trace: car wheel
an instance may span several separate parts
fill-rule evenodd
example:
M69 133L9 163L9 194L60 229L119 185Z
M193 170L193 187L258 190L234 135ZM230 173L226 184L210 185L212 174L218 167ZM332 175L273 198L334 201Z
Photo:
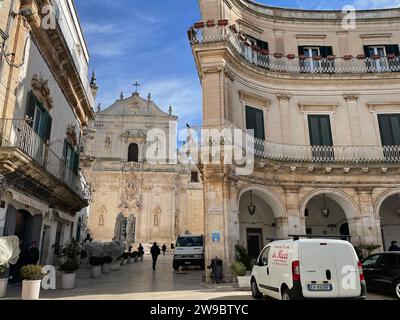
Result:
M251 290L253 298L259 300L260 298L261 300L263 296L261 292L259 291L258 286L255 279L252 279L251 284Z
M398 300L399 298L400 300L400 281L397 281L395 284L395 294Z
M289 289L284 289L282 293L282 300L292 300L292 298L290 294Z

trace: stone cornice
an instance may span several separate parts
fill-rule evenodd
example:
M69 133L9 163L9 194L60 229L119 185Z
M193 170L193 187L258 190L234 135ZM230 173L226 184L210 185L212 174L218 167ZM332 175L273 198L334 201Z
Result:
M87 125L88 121L94 118L94 112L87 97L87 93L84 85L81 81L80 76L75 66L74 60L71 54L67 44L61 31L58 27L54 29L50 28L46 29L42 28L42 16L37 13L27 18L31 31L32 38L48 66L71 107L75 112L82 126ZM52 6L51 1L47 0L23 0L21 4L21 8L25 8L35 12L41 13L44 6L48 5Z

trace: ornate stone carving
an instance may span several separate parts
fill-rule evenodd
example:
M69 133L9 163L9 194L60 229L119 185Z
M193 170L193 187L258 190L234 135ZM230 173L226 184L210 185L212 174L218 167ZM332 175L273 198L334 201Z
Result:
M154 220L153 223L155 227L158 227L160 224L161 209L158 205L153 211L153 216Z
M137 212L142 206L142 198L140 194L140 186L141 182L136 176L132 175L126 179L125 184L122 195L121 204L120 202L119 209L123 212L131 211Z
M125 131L122 135L123 140L124 138L125 143L129 143L134 142L141 144L145 143L146 139L146 134L144 131L140 130L127 130L129 131Z
M36 74L33 77L31 82L32 90L37 98L41 101L48 110L52 109L54 106L53 99L52 99L48 85L49 80L45 80L41 77Z
M70 125L67 127L66 134L68 142L74 147L77 146L78 142L78 139L76 131L76 125Z

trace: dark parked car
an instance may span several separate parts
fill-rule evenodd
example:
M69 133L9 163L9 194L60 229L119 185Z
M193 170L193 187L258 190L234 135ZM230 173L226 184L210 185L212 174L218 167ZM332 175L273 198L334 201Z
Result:
M400 252L388 252L386 253L374 254L364 260L362 264L365 278L367 284L368 290L373 290L390 293L395 295L400 300Z

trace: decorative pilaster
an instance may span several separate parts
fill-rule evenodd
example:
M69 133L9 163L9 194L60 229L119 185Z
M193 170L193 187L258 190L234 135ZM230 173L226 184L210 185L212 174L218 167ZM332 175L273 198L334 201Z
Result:
M350 128L351 136L353 145L355 145L359 146L363 144L362 142L363 142L360 122L358 106L357 102L358 102L359 95L357 94L344 94L343 96L346 101Z
M300 209L299 196L299 187L285 187L286 197L286 204L288 217L288 234L292 234L297 235L301 234L305 232L305 225L302 225L305 221L301 219Z
M285 144L290 144L290 133L291 131L289 117L289 101L291 97L291 95L286 93L279 93L278 92L277 97L279 104L280 111L281 131L281 135L282 143Z

